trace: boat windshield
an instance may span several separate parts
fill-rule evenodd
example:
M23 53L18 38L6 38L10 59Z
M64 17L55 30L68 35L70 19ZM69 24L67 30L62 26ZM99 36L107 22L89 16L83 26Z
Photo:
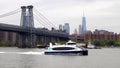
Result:
M53 48L53 50L71 50L75 48L70 47L56 47L58 48Z
M76 43L67 43L67 45L76 45Z

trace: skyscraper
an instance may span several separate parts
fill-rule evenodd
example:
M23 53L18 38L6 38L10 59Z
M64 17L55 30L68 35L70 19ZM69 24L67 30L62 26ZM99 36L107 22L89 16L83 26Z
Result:
M61 23L59 26L59 30L63 30L63 27Z
M82 34L82 29L80 24L78 28L79 33L77 34Z
M70 30L69 23L65 23L63 27L63 30L67 31L65 32L69 34L70 34Z
M77 34L77 29L75 29L74 32L74 34L78 35Z
M85 17L83 12L82 23L82 33L85 33L86 31L86 17Z

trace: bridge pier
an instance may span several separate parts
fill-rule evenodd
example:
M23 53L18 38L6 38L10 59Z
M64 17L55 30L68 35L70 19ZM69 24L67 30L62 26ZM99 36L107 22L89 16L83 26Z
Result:
M25 33L20 33L18 34L19 38L18 47L21 48L31 48L35 47L35 36L32 34L33 35Z
M18 41L19 39L18 43L18 47L21 48L26 48L27 44L26 46L26 38L24 37L26 37L24 33L20 33L18 34L19 38Z

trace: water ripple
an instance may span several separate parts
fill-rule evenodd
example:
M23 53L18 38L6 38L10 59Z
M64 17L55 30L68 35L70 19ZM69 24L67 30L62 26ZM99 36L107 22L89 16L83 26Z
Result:
M40 52L36 52L31 51L27 52L0 52L0 54L20 54L33 55L43 55L44 53L44 51Z

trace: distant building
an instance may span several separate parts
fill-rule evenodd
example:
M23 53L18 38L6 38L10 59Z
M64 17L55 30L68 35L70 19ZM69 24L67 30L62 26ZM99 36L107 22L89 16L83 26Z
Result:
M59 28L59 30L63 30L63 27L60 23Z
M82 22L82 33L85 33L86 31L86 18L83 13Z
M82 29L80 24L78 28L79 34L78 32L79 35L82 34Z
M65 32L69 34L70 34L70 30L69 23L65 23L63 27L63 30L67 31Z
M75 33L77 36L78 33L76 28L74 31L74 35Z
M84 39L87 40L94 40L92 41L97 40L101 41L104 40L108 40L119 41L119 34L112 32L111 32L104 30L98 30L96 29L95 31L91 32L91 30L88 34L87 31L85 35L84 33Z
M97 30L96 28L96 30L92 32L90 31L86 31L86 33L78 35L77 36L78 41L79 39L88 40L89 42L89 40L93 41L98 40L98 41L109 40L116 41L120 41L120 34L114 33L115 32L111 32L104 30ZM77 37L75 36L77 35L74 34L70 35L71 40L72 39L75 39Z

